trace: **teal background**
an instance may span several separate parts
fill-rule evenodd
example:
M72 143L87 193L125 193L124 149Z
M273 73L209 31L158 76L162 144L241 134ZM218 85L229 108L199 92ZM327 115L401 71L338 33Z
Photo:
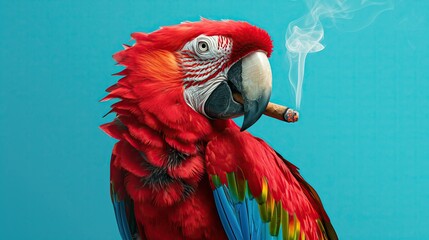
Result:
M109 110L110 103L99 103L105 89L116 81L110 74L121 70L110 57L113 53L120 50L122 43L129 43L129 34L136 31L151 32L161 26L176 24L185 20L197 21L201 15L207 18L245 20L267 30L273 39L275 48L271 61L274 79L273 101L293 106L294 101L287 78L288 66L284 45L284 36L288 23L307 12L303 1L261 1L257 2L205 1L156 2L140 1L1 1L0 5L0 46L1 50L0 93L0 239L119 239L109 194L109 157L114 141L98 129L99 125L111 120L100 117ZM367 28L354 32L347 32L332 28L325 29L325 51L308 56L300 121L295 124L287 124L264 117L249 130L264 139L293 163L299 166L303 175L318 191L341 239L428 239L429 209L429 120L429 82L429 49L427 45L428 1L398 1L394 10L383 13Z

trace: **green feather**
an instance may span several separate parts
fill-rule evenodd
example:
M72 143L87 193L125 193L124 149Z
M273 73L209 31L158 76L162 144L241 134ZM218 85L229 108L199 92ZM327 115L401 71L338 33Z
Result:
M288 239L289 237L289 214L286 210L282 209L282 227L283 239Z
M230 193L235 203L236 202L237 202L239 198L238 194L237 183L234 172L233 172L225 174L227 177L228 187L230 191Z
M215 188L217 188L221 186L221 181L219 176L217 175L211 175L212 179L212 183L214 184Z
M280 202L276 202L275 205L269 228L270 228L270 234L273 236L278 236L282 219L281 203Z

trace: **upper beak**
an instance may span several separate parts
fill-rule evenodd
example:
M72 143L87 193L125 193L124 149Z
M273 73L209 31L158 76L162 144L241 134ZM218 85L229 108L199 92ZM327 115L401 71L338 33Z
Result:
M231 68L228 72L228 80L232 82L237 91L239 91L243 98L244 102L244 118L241 130L242 132L254 124L261 116L265 110L269 102L272 88L272 77L271 68L267 56L264 52L257 51L250 54L242 59L231 67Z

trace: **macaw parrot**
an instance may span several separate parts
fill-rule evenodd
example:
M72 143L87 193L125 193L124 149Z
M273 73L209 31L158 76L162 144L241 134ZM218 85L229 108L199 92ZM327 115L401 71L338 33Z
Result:
M102 130L119 141L114 145L111 159L111 175L110 188L116 219L122 239L234 239L338 239L335 232L316 192L300 175L297 168L282 157L265 142L245 131L260 118L270 99L272 84L271 70L268 58L272 52L272 42L267 32L246 22L228 20L218 21L202 19L197 22L185 22L178 25L165 27L148 34L139 32L131 34L135 42L132 46L124 45L124 49L113 56L116 61L125 68L116 75L124 76L115 84L107 89L108 95L102 100L119 99L110 110L116 114L113 121L101 126ZM244 115L242 127L237 126L231 118ZM239 103L232 96L238 93L245 102Z

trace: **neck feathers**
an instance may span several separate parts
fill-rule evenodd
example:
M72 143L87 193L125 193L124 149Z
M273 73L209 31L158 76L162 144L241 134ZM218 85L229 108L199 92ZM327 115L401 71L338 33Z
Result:
M100 126L106 133L119 140L114 149L116 157L112 164L119 166L128 173L129 183L136 185L132 194L133 199L142 199L142 195L152 193L148 198L160 205L169 206L186 198L196 189L205 172L204 161L204 151L208 136L212 133L213 128L210 120L196 112L184 102L182 75L175 54L163 50L153 51L143 50L136 45L114 55L117 62L127 68L118 74L124 76L116 84L108 89L109 94L103 101L118 97L120 101L112 105L112 111L117 115L114 121ZM167 192L169 197L165 196L166 189L171 189Z

